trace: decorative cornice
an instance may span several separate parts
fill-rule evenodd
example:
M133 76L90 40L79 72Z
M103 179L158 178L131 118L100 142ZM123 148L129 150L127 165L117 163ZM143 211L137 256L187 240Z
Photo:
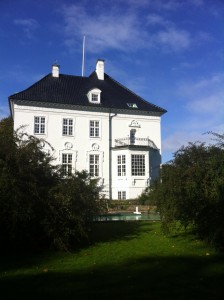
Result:
M121 114L134 115L143 115L159 117L163 115L164 114L160 112L137 110L132 111L128 109L106 108L106 107L91 105L86 106L78 105L60 104L56 103L42 102L33 101L25 100L19 100L9 99L19 106L40 107L50 108L63 109L73 110L84 111L94 112L113 113Z

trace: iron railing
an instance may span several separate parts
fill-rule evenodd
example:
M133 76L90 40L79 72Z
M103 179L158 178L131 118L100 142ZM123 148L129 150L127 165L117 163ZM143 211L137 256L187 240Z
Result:
M127 137L123 138L115 139L115 147L130 146L144 146L149 147L154 149L158 149L153 141L148 138L141 138L133 137L135 138L130 137Z

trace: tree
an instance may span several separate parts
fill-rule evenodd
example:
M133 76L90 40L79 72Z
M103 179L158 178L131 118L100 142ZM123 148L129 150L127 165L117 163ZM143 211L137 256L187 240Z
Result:
M57 248L68 250L78 244L88 241L88 236L91 224L94 216L100 213L103 208L104 210L104 199L99 197L100 188L97 184L97 179L91 179L89 175L85 170L81 172L77 172L73 175L60 181L60 183L51 190L51 195L49 204L47 208L48 211L44 222L46 231L54 244Z
M38 244L43 237L43 229L41 225L42 211L44 204L47 200L49 191L59 180L58 174L56 168L51 163L53 158L42 151L41 141L32 136L28 136L22 131L17 131L13 133L12 120L9 118L0 121L0 149L1 147L0 166L0 221L1 235L6 244L15 244L19 247L24 245L24 243L29 244L33 243Z
M70 177L64 179L59 166L52 165L53 157L43 151L42 145L42 141L32 136L28 136L23 127L13 133L12 119L8 118L0 121L0 234L1 244L10 247L36 247L52 245L57 248L66 249L74 247L83 239L87 239L88 233L88 223L92 218L101 208L101 203L99 195L99 190L96 180L92 180L86 172L77 173Z
M187 147L182 147L174 154L174 158L170 163L163 165L160 179L151 189L150 197L156 201L161 215L162 225L165 230L169 230L173 224L177 221L185 227L192 226L200 237L206 239L212 243L224 246L224 192L224 150L218 145L213 145L207 146L203 143L189 143Z

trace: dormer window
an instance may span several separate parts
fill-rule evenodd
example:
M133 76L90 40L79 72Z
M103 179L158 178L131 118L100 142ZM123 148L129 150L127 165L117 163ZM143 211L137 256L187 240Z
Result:
M98 94L94 94L93 92L91 101L94 102L98 102L98 99L99 95Z
M100 90L96 88L91 90L90 90L87 95L90 103L99 104L101 103L100 94L101 96L101 90Z
M128 107L133 108L138 108L137 104L135 103L127 103Z

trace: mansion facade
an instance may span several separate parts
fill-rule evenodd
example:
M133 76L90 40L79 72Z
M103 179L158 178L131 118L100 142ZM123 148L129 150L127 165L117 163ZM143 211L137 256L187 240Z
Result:
M52 67L52 72L25 90L10 96L9 101L11 112L14 122L14 130L23 125L28 134L36 136L42 140L43 150L56 157L54 163L62 165L64 174L68 175L76 171L86 170L92 177L99 178L99 183L102 187L102 191L108 199L133 199L139 196L142 192L159 174L161 159L161 116L167 111L146 101L116 81L104 72L104 60L97 60L96 69L89 77L85 77L60 74L60 68L56 63Z

